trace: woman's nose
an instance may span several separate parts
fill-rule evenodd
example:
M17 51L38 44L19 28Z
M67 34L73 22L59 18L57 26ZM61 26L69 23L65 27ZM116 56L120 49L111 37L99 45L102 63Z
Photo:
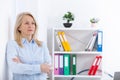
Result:
M33 27L33 24L29 24L29 27Z

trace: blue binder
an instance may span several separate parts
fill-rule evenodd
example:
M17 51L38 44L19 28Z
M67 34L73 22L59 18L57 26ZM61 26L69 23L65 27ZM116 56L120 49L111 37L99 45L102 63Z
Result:
M102 52L103 40L103 32L102 31L98 31L98 39L97 50L98 52Z

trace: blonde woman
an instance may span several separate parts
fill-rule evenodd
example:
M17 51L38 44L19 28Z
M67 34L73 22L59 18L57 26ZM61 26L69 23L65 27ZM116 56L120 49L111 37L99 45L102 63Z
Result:
M46 44L38 40L36 37L38 27L36 22L35 19L32 14L24 12L24 13L19 14L17 18L15 26L14 35L15 40L10 41L7 43L7 47L6 51L7 55L7 62L9 67L13 74L13 80L46 80L47 74L49 74L51 70L51 58L49 54L48 48L47 48Z

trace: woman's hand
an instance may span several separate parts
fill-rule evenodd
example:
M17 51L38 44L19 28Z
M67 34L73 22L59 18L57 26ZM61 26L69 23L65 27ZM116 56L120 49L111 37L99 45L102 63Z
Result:
M12 59L14 61L12 62L21 63L20 59L17 57Z
M49 64L45 63L43 64L41 64L41 71L47 73L48 75L51 71L51 66Z

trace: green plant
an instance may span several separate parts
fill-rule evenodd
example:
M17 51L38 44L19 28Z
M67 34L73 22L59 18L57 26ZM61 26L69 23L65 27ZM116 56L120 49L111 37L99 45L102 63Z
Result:
M98 23L99 21L99 19L97 18L91 18L90 21L92 23Z
M65 15L64 13L63 20L67 20L67 23L71 22L69 21L74 21L74 16L71 12L67 12Z

